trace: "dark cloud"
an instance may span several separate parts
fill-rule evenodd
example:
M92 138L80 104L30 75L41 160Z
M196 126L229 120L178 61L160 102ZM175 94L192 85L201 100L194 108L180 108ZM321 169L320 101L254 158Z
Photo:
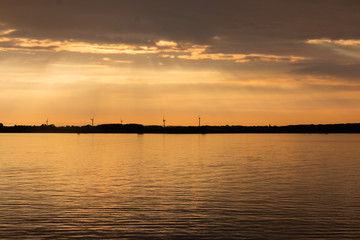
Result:
M84 38L88 40L119 41L149 40L163 38L179 41L192 41L200 43L208 43L213 36L221 36L226 38L228 42L242 43L232 47L243 49L251 48L255 50L259 43L263 43L267 47L271 46L271 42L285 45L290 41L324 37L331 38L356 38L360 36L358 29L360 22L358 15L360 11L360 2L353 0L335 0L323 1L295 0L291 1L285 0L251 0L246 1L236 0L196 0L192 1L160 0L153 1L145 0L63 0L61 4L55 4L59 1L41 0L1 0L0 5L0 20L26 33L37 37L66 38Z
M292 73L303 75L322 77L324 78L342 80L348 80L360 82L360 64L338 64L334 62L313 62L309 63L299 63L294 65L298 68Z

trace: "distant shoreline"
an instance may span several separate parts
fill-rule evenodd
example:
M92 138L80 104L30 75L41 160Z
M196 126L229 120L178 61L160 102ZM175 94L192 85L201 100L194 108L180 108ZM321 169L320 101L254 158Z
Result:
M229 126L169 126L165 127L157 125L147 126L139 124L104 124L93 126L89 125L83 126L58 126L52 125L30 126L25 125L5 126L0 125L0 133L74 133L78 134L95 133L131 133L144 134L148 133L153 134L202 134L247 133L317 133L321 134L336 133L360 133L360 123L348 123L344 124L318 124L278 126L243 126L239 125Z

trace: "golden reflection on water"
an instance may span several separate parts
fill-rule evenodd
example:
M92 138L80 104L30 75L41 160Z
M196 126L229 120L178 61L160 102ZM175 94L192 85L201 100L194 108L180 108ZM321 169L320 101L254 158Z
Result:
M359 172L360 168L360 135L254 134L183 135L143 134L0 134L0 237L5 238L76 238L169 238L254 239L283 239L343 237L357 238L360 234L359 230L360 200Z

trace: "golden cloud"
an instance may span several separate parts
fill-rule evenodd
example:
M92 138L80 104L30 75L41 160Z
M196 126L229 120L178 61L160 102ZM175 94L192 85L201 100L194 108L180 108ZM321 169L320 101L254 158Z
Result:
M215 61L220 60L234 61L238 63L252 61L293 62L307 59L308 58L297 56L286 56L262 54L234 54L212 53L206 53L210 45L193 45L189 43L183 43L180 47L176 42L170 41L160 40L155 43L155 46L120 44L106 44L82 42L69 40L61 41L54 41L50 39L35 39L4 36L0 38L0 43L6 43L6 47L0 47L1 51L12 50L41 51L53 51L57 52L61 51L96 54L127 54L131 55L144 54L160 54L157 56L164 58L176 58L190 60L202 60L206 59ZM2 32L8 34L15 30L13 28ZM119 61L122 63L130 63L130 61Z
M157 42L156 41L156 45L160 47L175 47L179 45L175 42L171 41L169 41L161 40Z
M7 35L11 33L16 31L16 29L6 29L8 30L4 30L0 31L0 35Z
M256 61L263 61L286 62L294 62L302 60L307 60L308 58L297 56L283 56L279 55L257 54L232 54L212 53L210 54L205 52L208 46L203 47L199 46L197 46L193 48L190 48L188 52L191 54L189 55L184 55L178 56L178 58L194 60L200 60L204 59L215 60L231 60L239 63L243 62Z
M49 51L49 50L58 52L63 51L84 53L105 54L142 54L157 53L158 49L157 47L141 46L122 44L96 44L84 42L68 41L55 41L48 39L40 39L20 38L0 37L0 43L6 42L10 46L1 48L0 49L5 50L21 50L44 51Z
M344 46L360 46L360 40L356 39L349 39L347 40L343 39L335 40L323 38L324 39L310 39L306 41L306 43L311 44L332 44Z

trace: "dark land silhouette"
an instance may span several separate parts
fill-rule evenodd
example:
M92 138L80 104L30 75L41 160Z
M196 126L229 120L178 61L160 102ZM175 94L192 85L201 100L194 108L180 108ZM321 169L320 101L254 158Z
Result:
M145 126L140 124L104 124L93 126L89 125L81 126L62 126L48 125L44 124L40 126L17 125L11 126L4 126L0 122L0 133L136 133L140 134L147 133L185 134L194 134L199 133L204 134L227 133L321 133L325 134L330 133L360 133L360 123L334 124L322 124L316 125L312 124L306 125L269 126L244 126L238 125L228 126L230 125L222 126L165 126L167 127L156 125Z

